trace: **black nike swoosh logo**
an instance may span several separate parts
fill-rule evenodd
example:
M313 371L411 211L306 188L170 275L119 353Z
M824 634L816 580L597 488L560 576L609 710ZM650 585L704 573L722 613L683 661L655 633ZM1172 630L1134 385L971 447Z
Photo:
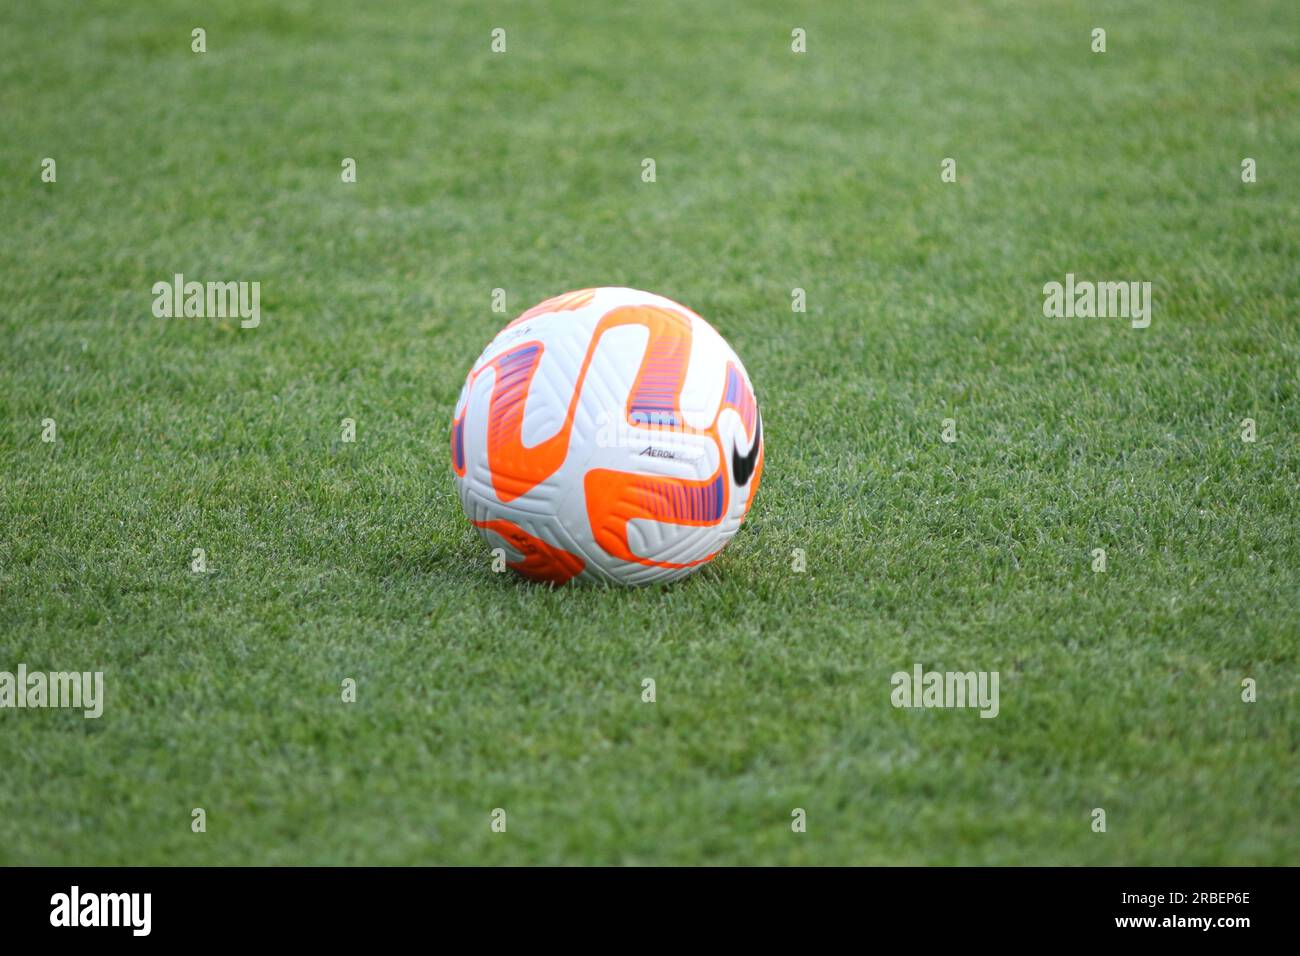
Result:
M733 443L732 461L733 477L738 486L745 486L752 476L757 460L761 443L761 416L757 419L755 435L749 453L742 457Z

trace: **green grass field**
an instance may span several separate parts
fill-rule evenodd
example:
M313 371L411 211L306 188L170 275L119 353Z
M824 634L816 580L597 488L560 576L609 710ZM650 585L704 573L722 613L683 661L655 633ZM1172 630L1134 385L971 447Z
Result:
M108 700L98 721L67 710L0 710L0 864L679 864L1283 864L1297 862L1297 639L1300 634L1300 10L1293 2L754 4L239 3L195 13L184 3L39 2L0 13L0 396L0 670L104 670ZM448 464L447 423L468 366L507 318L548 295L592 285L633 285L679 299L713 322L747 363L763 410L767 466L754 511L724 555L685 583L647 590L546 589L500 573L459 509ZM892 708L890 674L913 668L999 671L1001 714ZM153 316L151 286L178 272L190 279L261 281L261 323ZM1065 277L1152 282L1153 321L1044 318L1042 286ZM508 316L491 311L491 289L507 289ZM507 53L489 51L494 27L507 29ZM507 833L490 831L492 809L507 809ZM207 30L207 53L190 52L193 28ZM807 53L791 52L792 28L807 30ZM357 160L357 183L341 182L342 158ZM807 290L807 313L791 312L792 288ZM205 549L209 573L191 573L193 549ZM940 181L945 157L957 159L957 183Z

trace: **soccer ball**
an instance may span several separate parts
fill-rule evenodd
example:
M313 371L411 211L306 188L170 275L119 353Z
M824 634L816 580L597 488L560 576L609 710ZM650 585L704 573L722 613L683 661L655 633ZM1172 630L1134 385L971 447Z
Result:
M763 465L761 422L749 377L738 357L716 330L692 311L662 296L626 288L595 288L559 295L526 311L502 330L473 364L455 407L451 430L451 466L464 511L491 549L504 548L508 565L529 579L559 583L576 579L639 585L682 578L714 558L739 529L757 490Z

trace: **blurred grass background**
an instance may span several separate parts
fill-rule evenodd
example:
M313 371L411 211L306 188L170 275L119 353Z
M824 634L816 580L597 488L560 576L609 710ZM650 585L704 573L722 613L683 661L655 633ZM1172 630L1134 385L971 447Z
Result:
M0 12L0 396L0 669L106 670L109 701L98 722L64 711L0 711L0 863L836 863L1236 864L1296 862L1296 648L1300 625L1298 521L1300 9L1287 2L756 4L408 3L42 3ZM490 311L491 289L506 288L511 316L547 295L590 285L630 285L677 298L716 324L756 380L767 440L765 483L743 532L711 567L670 589L548 591L496 574L454 499L446 427L467 366L507 317ZM1000 670L1001 715L892 709L888 675L918 663L936 670ZM1043 319L1041 287L1069 271L1082 279L1151 280L1156 302L1149 330L1119 320ZM189 279L261 281L262 324L153 317L151 285L180 271ZM488 831L493 807L508 809L508 834ZM790 313L791 288L807 289L808 313ZM1242 677L1259 681L1259 702L1240 702ZM940 183L942 158L957 159L958 184ZM358 680L357 704L339 702L343 677ZM808 833L790 833L792 808L808 810ZM208 833L190 833L191 808L207 810ZM341 418L357 420L357 444L340 443ZM790 53L792 28L807 29L808 53ZM507 29L507 54L488 51L494 27ZM342 157L357 159L358 182L340 182ZM642 678L657 680L658 703L640 703ZM1108 833L1090 832L1092 808L1107 809ZM1245 156L1258 160L1259 182L1240 182ZM1108 573L1090 571L1094 547L1108 549ZM208 53L190 52L192 28L206 29ZM45 156L57 160L58 183L39 181ZM58 443L40 443L45 417L58 421ZM1089 51L1095 26L1107 29L1107 53ZM656 159L658 182L641 182L642 158ZM1239 440L1244 417L1258 422L1257 443ZM793 549L807 551L808 573L790 571ZM189 573L198 546L215 570ZM938 440L950 416L960 441Z

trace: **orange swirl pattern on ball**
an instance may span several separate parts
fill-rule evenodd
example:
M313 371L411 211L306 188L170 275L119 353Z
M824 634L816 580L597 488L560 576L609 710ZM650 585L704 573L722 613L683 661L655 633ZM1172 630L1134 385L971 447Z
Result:
M478 527L492 531L507 541L512 548L524 556L522 561L506 562L508 566L530 580L562 584L581 573L585 566L583 559L565 550L555 547L525 531L517 525L504 519L472 522Z

